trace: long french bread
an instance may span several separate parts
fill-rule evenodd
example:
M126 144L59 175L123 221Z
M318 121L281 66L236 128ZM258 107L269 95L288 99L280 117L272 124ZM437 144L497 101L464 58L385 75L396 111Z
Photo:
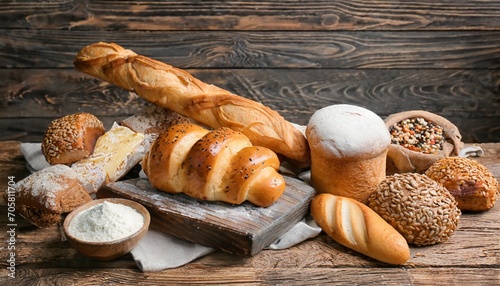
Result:
M256 205L264 207L269 206L279 199L285 188L285 182L283 176L277 172L280 164L276 154L268 148L253 146L247 137L241 133L227 128L221 128L210 131L194 124L178 124L171 127L157 138L144 158L142 164L143 169L152 185L159 190L171 193L183 193L202 200L213 201L222 201L235 204L240 204L246 200Z
M212 128L227 127L245 134L251 140L254 145L266 147L286 157L299 164L307 165L310 159L309 148L305 136L275 111L255 101L234 94L218 87L204 83L183 70L135 53L116 44L99 42L89 45L81 50L77 55L74 62L75 67L79 70L128 90L133 91L143 98L160 106L174 111Z
M391 264L404 264L410 257L410 252L408 244L402 235L377 214L367 206L353 199L334 195L328 193L324 193L315 197L311 203L311 213L314 219L323 230L327 234L337 242L356 251L383 262Z

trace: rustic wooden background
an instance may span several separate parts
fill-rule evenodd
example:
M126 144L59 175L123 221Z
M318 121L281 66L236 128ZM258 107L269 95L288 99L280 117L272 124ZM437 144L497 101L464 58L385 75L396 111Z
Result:
M486 0L350 1L169 1L13 0L1 2L0 10L0 140L40 141L47 126L52 119L79 111L91 112L103 120L108 127L115 120L129 116L145 105L144 101L129 93L76 71L72 64L73 58L82 47L97 41L115 42L137 52L187 70L200 79L272 107L289 120L301 124L306 124L310 116L318 109L331 104L346 103L363 106L384 117L392 113L412 109L423 109L445 116L459 127L465 142L500 142L500 1Z

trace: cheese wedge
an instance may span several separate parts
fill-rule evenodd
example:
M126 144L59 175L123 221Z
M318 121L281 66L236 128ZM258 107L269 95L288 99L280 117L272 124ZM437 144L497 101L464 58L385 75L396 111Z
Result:
M79 175L80 182L89 194L94 194L105 184L116 181L123 176L142 160L150 145L143 133L136 133L127 127L114 124L113 127L98 139L93 153L88 157L78 161L71 166Z

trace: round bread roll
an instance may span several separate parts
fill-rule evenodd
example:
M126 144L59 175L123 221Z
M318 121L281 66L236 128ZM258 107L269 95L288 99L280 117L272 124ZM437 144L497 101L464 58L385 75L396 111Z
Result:
M368 206L377 213L403 235L409 244L419 246L430 245L442 242L446 240L453 234L459 223L461 212L458 208L456 200L453 197L444 187L423 174L415 173L405 173L388 176L380 184L376 191L368 198Z
M59 118L52 121L45 134L41 146L42 152L48 163L53 165L58 164L70 164L88 156L93 152L97 139L104 134L105 130L101 121L92 114L81 112Z
M446 157L435 162L425 173L429 177L444 186L454 197L458 204L458 208L464 211L483 211L491 209L494 205L498 194L500 191L500 186L498 182L491 172L484 166L476 161L468 158L456 157Z
M386 177L386 154L391 141L389 132L383 120L373 112L364 108L352 105L340 104L326 107L316 111L310 119L306 129L306 134L311 150L311 184L320 193L327 193L352 198L364 203L377 186Z

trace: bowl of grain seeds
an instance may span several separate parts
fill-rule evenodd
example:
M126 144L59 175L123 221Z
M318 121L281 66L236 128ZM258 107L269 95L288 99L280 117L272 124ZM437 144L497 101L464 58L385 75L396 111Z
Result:
M140 204L131 200L116 198L108 198L94 200L79 207L74 210L65 218L63 226L66 237L69 242L77 251L86 256L96 260L105 261L116 259L126 254L135 247L146 233L149 227L150 221L150 215L146 208Z
M388 174L412 172L421 173L425 172L433 163L442 158L452 156L458 156L460 151L464 145L461 141L462 137L457 127L451 122L442 116L429 112L421 110L412 110L389 115L384 121L388 129L391 136L391 143L388 151L386 168Z

